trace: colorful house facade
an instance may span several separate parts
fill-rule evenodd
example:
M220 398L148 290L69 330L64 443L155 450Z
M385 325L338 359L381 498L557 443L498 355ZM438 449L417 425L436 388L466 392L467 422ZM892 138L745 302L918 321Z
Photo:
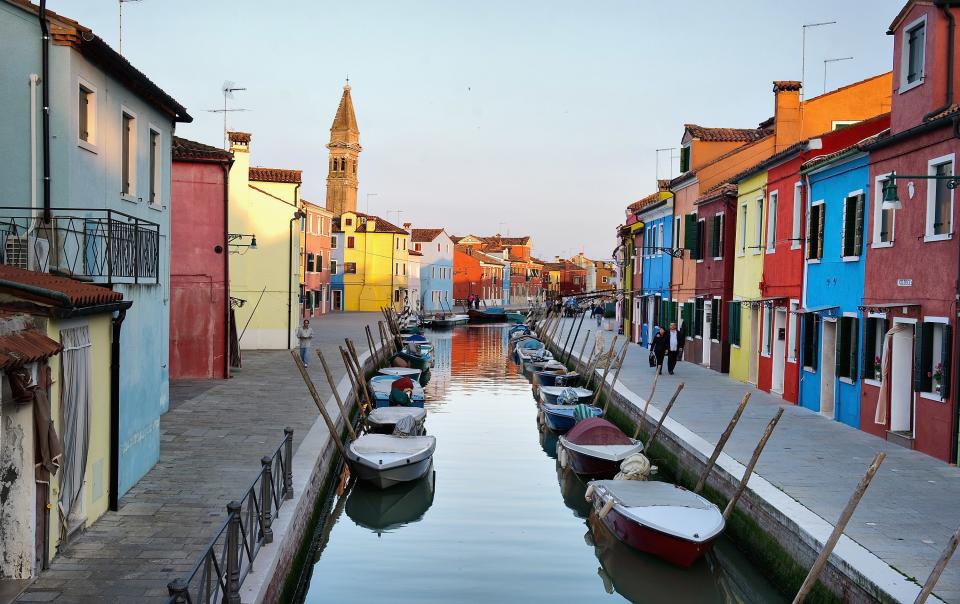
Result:
M337 258L342 252L342 265L337 270L343 275L335 281L334 301L337 308L336 291L343 291L342 309L348 311L377 311L387 306L400 311L406 306L408 299L408 249L410 235L407 231L377 216L352 211L348 211L333 219L333 231L337 239Z
M330 311L331 289L330 263L332 259L331 248L333 214L322 207L301 198L302 208L305 215L301 218L301 262L302 288L300 294L301 317L306 318L321 317Z
M228 212L227 185L232 155L225 150L174 136L171 192L170 301L170 379L223 379L229 377L231 341L231 318L227 216Z
M637 219L643 223L642 231L640 300L639 312L640 330L640 344L647 347L652 339L654 327L670 321L675 305L671 304L671 271L673 255L669 252L675 247L674 231L673 196L663 193L658 193L647 198L635 211Z
M441 228L410 228L412 249L422 254L420 278L420 293L419 300L420 308L426 312L449 311L453 304L453 265L454 245L449 235Z

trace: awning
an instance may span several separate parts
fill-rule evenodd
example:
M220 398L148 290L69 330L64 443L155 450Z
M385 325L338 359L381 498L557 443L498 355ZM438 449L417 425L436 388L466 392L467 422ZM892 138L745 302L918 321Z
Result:
M807 308L801 308L796 311L796 314L810 314L831 315L835 314L835 311L840 307L837 305L824 305L820 306Z
M883 312L890 309L901 308L917 308L921 306L921 304L917 302L886 302L884 303L865 303L857 308L864 312Z

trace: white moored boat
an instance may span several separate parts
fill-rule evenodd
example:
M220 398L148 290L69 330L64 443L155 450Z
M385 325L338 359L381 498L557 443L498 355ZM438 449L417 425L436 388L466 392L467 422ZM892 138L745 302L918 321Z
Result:
M360 479L371 483L381 488L387 488L396 484L417 480L429 470L437 439L433 436L397 436L381 434L364 434L351 443L347 449L347 458L352 472Z
M413 407L393 406L391 407L379 407L372 410L366 420L369 431L374 433L387 434L392 434L397 424L404 418L409 417L413 423L414 427L414 434L422 434L426 413L424 409L419 407Z
M382 375L389 375L399 377L408 377L412 380L419 381L421 374L421 369L417 368L395 367L386 367L378 369L378 373Z

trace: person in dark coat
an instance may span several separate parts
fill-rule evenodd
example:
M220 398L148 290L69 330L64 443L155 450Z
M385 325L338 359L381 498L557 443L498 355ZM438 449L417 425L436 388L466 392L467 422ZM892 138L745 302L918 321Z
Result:
M665 334L667 346L668 371L672 376L678 360L682 357L683 349L685 342L685 332L684 328L678 328L677 323L670 323L669 330Z
M656 332L651 343L651 348L656 358L656 365L657 373L662 373L663 364L664 358L668 352L669 342L665 331L659 327L655 327Z

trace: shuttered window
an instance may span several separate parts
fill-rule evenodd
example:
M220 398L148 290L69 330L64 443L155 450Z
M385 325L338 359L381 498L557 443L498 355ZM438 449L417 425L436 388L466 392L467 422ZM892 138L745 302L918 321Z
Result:
M691 147L690 146L681 148L680 163L680 172L684 173L690 170Z
M728 338L731 345L739 346L741 333L741 310L742 306L740 301L730 301L728 304L728 319L729 323L728 328L729 334Z
M722 257L722 220L723 216L718 214L711 218L711 232L710 241L711 257L716 258Z
M694 327L693 334L696 336L703 336L704 298L698 297L695 301L695 306Z
M822 203L811 206L808 216L807 241L806 240L807 248L806 255L807 259L821 259L823 255L824 208Z
M697 223L697 254L696 259L703 259L707 251L706 232L706 227L705 220L699 220Z
M802 316L802 360L803 366L811 369L816 370L818 365L818 345L820 317L814 313L807 313Z
M92 131L91 124L93 113L92 101L95 97L92 91L82 85L79 88L79 94L78 135L81 141L92 142Z
M883 341L887 330L886 319L879 317L869 317L864 322L862 366L861 374L864 379L870 379L879 380L882 355Z
M865 204L863 193L845 198L843 211L842 232L842 257L858 257L862 254Z
M721 301L717 298L713 298L710 300L711 306L711 331L710 336L712 340L720 341L721 327Z
M839 321L839 338L837 346L836 367L838 377L844 377L856 381L859 362L858 346L859 328L859 320L855 317L842 317Z
M914 387L915 391L938 394L943 399L948 399L951 381L952 337L952 327L946 323L925 322L918 327L915 339L914 375Z
M693 331L694 326L695 302L687 302L683 304L682 313L682 325L686 334L691 335Z
M135 118L127 113L122 114L121 145L121 194L128 196L133 196L135 184Z
M684 216L684 248L690 251L691 259L699 259L699 248L698 250L699 239L697 225L697 215L692 213Z

